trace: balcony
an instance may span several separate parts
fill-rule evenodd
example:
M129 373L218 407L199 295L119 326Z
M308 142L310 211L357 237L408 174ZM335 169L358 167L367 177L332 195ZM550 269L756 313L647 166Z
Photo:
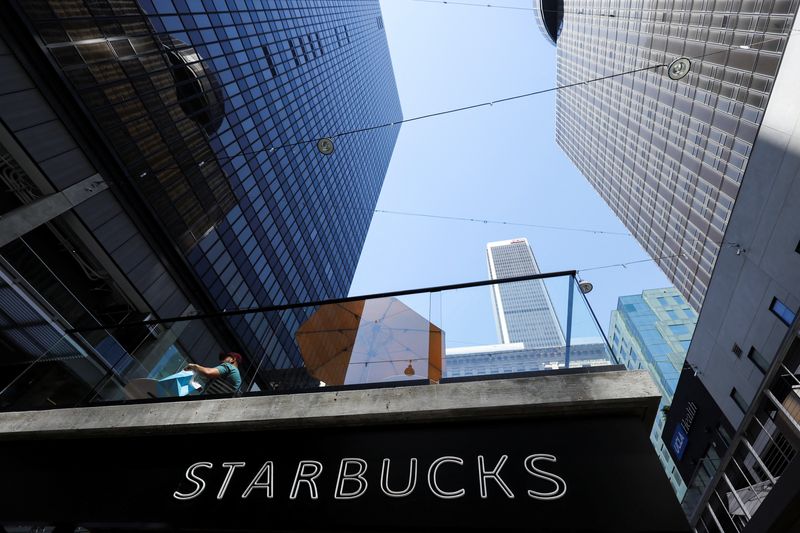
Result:
M8 356L0 374L0 410L16 411L110 404L285 394L317 391L431 385L440 383L528 376L543 373L581 372L580 368L603 367L617 364L573 272L561 272L324 301L248 309L237 309L208 314L103 323L89 313L80 314L75 324L70 322L18 279L4 276L0 289L4 309L13 310L14 316L8 316L1 332ZM207 379L199 372L184 369L192 363L211 369L219 365L218 353L241 352L240 387L227 378ZM225 345L215 333L225 328L240 333L238 345ZM263 354L247 350L247 343L270 347Z

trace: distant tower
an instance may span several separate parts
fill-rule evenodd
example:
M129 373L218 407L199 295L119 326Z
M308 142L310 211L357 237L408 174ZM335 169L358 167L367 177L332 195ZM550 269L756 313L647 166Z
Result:
M492 285L492 295L499 338L502 343L522 342L526 348L541 348L565 345L565 339L545 284L540 280L533 280L517 283ZM490 279L501 279L541 273L526 238L487 243L487 256Z

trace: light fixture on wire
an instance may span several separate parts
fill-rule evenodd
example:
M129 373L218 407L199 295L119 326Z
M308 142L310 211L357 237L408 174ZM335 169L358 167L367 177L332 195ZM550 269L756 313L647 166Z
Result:
M318 151L324 155L331 155L334 151L334 144L332 138L328 137L323 137L317 141L317 147Z
M681 57L674 60L668 67L668 74L669 78L676 81L681 79L687 75L691 68L691 60L686 57Z
M580 289L583 294L587 294L593 290L593 285L591 282L584 280L580 280L578 281L579 287Z

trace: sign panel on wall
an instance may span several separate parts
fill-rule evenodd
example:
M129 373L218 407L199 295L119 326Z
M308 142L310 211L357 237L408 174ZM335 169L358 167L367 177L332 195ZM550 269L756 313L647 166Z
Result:
M5 487L9 487L0 514L0 523L40 520L76 524L149 524L217 530L235 529L318 530L357 528L384 529L521 529L543 531L687 531L685 521L656 458L640 419L633 417L604 417L408 425L257 431L141 437L0 442Z

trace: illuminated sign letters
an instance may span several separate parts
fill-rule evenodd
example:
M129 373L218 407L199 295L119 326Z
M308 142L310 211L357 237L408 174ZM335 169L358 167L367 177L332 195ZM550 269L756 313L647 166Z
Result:
M523 469L534 481L539 480L534 487L517 487L530 498L546 501L559 499L567 493L567 482L550 468L558 461L554 455L537 453L509 465L509 455L503 454L492 463L482 455L476 456L477 491L482 499L493 497L515 498L515 493L502 476L503 470L515 467ZM177 490L173 492L173 499L181 501L192 500L202 495L209 484L207 474L218 468L224 469L224 476L216 494L216 499L235 498L247 499L255 490L263 490L262 496L270 500L275 497L274 471L279 467L272 461L263 462L255 473L248 474L248 464L243 461L222 462L217 468L212 462L200 461L192 464L186 469L182 483L189 482L190 490L183 492ZM368 479L369 463L363 458L347 457L340 459L332 497L336 500L352 500L364 496L371 486ZM469 487L458 486L448 474L448 469L467 469L463 457L445 455L434 459L427 467L427 488L433 496L443 499L454 499L464 497ZM419 460L415 457L394 468L402 473L391 484L392 458L383 458L379 468L379 489L383 495L394 498L406 497L414 493L417 486ZM316 500L321 497L319 481L329 470L318 460L299 460L294 467L293 480L287 494L290 500L303 499ZM235 476L250 476L243 493L236 495L229 489ZM397 479L406 479L405 484L401 489ZM543 490L545 485L551 485L551 490Z

